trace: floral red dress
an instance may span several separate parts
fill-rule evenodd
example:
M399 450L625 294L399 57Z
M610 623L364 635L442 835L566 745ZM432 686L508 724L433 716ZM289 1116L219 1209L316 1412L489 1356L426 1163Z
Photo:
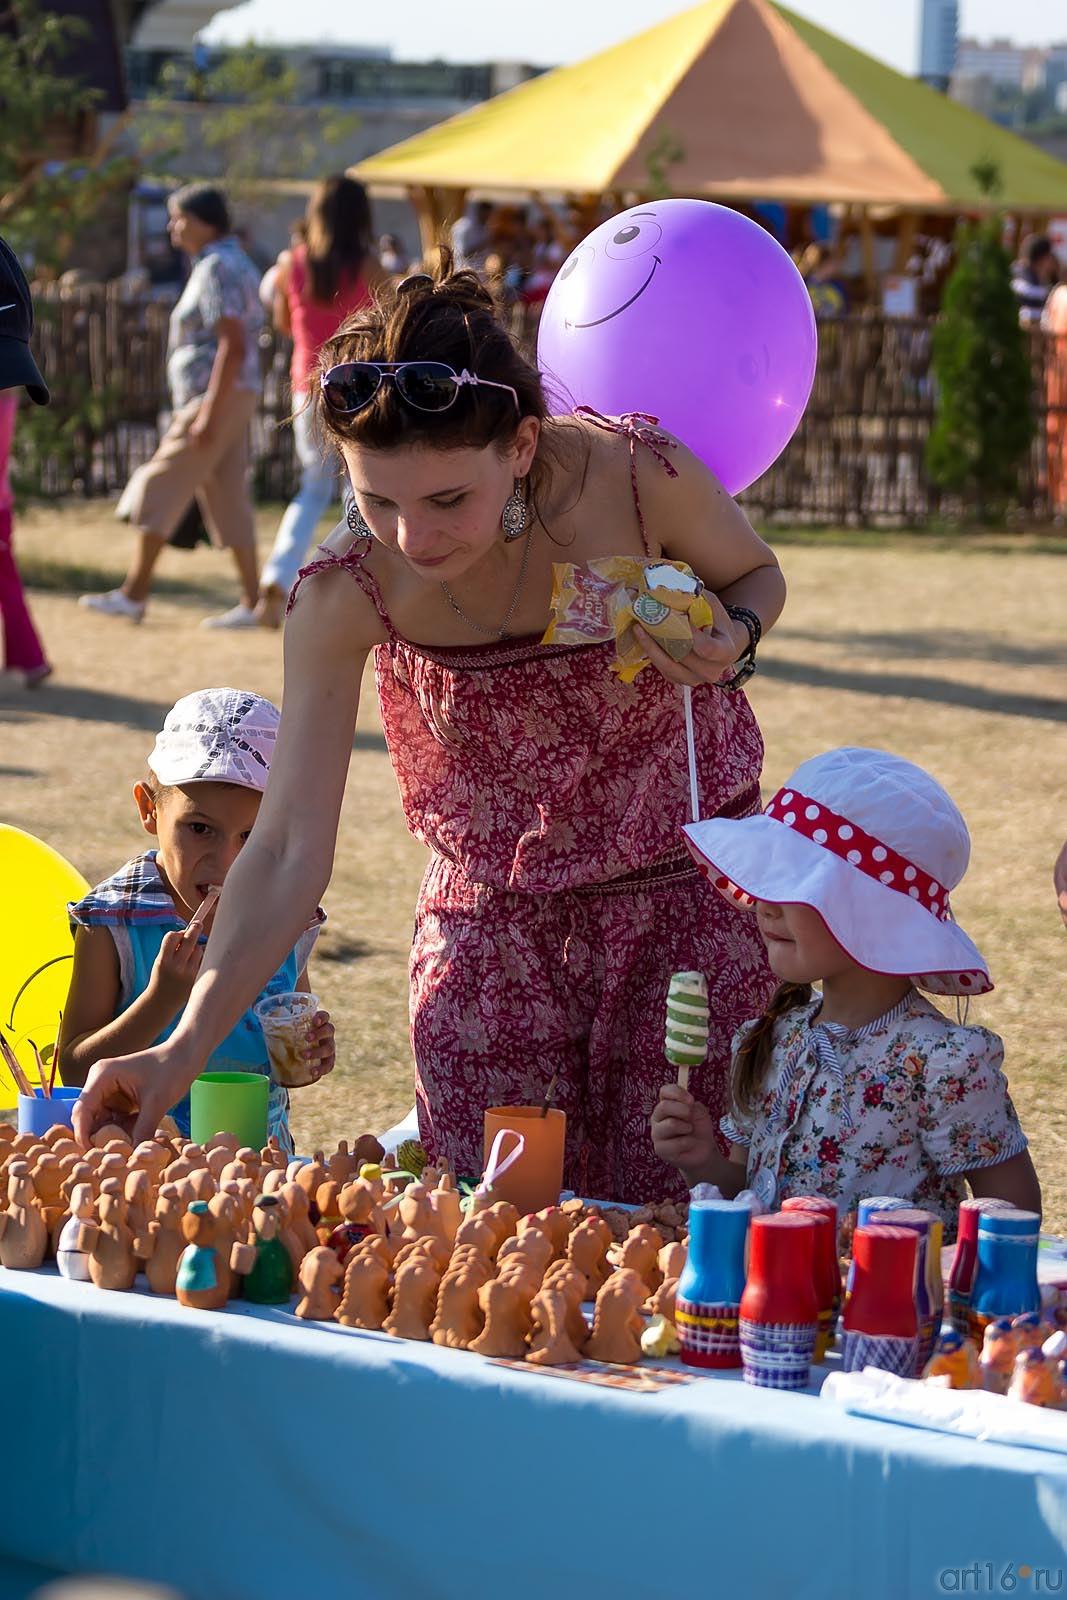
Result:
M380 713L409 828L433 853L419 895L410 965L410 1010L420 1134L431 1157L447 1156L464 1175L482 1172L483 1113L488 1106L538 1103L555 1074L554 1102L568 1114L565 1185L585 1195L639 1202L684 1194L684 1182L653 1151L648 1123L662 1083L673 1074L664 1057L665 998L671 972L691 968L707 975L712 1029L707 1063L691 1072L690 1088L717 1116L725 1107L731 1040L738 1025L761 1011L774 987L754 920L733 910L699 874L681 843L680 827L688 818L687 765L681 691L650 668L627 686L612 672L613 644L543 646L533 637L459 648L415 645L396 634L365 560L371 544L364 538L339 557L327 551L307 571L342 564L373 601L391 637L374 655ZM763 742L745 696L710 687L694 690L693 703L702 813L747 816L758 809Z

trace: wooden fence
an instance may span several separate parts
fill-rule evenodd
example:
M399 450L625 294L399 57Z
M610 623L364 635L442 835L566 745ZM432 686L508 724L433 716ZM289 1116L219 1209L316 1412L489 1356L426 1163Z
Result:
M933 414L933 387L929 369L932 321L861 315L821 323L819 363L812 397L797 435L781 458L742 499L761 518L830 524L919 524L933 517L957 515L959 509L927 480L923 453ZM120 493L132 469L152 455L166 401L164 377L169 302L123 297L115 286L46 291L37 302L36 352L54 393L50 409L24 408L16 441L15 481L22 494L47 496L110 496ZM254 429L256 495L281 502L293 491L296 471L289 415L288 346L264 332L262 350L265 389ZM1020 477L1018 509L1030 521L1049 515L1045 466L1045 337L1036 331L1030 337L1037 427L1034 444Z

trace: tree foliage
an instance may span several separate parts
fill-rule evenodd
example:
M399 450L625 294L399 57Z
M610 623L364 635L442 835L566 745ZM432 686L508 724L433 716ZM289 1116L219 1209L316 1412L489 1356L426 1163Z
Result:
M177 61L166 64L157 90L138 114L137 126L143 161L154 170L182 182L218 175L235 199L265 180L304 178L319 171L321 148L349 138L359 125L359 116L326 108L301 106L299 72L275 52L251 43L225 52L207 66ZM194 122L187 113L190 106L203 108Z
M945 288L941 316L933 334L931 363L935 382L935 420L927 443L926 460L932 479L944 489L962 496L983 517L1010 501L1017 487L1020 468L1033 441L1034 425L1031 394L1032 376L1028 349L1011 283L1011 260L1001 241L1001 218L995 215L962 224L957 237L958 260ZM990 193L996 186L996 174L981 168Z
M127 184L133 171L130 161L115 154L113 144L101 144L89 155L72 153L77 134L96 107L100 94L76 76L77 47L90 31L84 21L45 10L34 0L9 0L0 9L0 232L31 265L59 266L67 261L72 240L82 226L94 219L107 199Z

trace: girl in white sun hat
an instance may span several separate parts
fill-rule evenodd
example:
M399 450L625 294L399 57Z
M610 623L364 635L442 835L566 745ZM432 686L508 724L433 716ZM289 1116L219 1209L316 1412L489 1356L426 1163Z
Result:
M741 820L711 819L686 826L687 843L701 869L722 895L755 915L780 987L765 1014L741 1027L734 1041L730 1112L720 1123L730 1154L725 1155L708 1111L676 1083L665 1084L651 1122L655 1149L691 1183L714 1181L728 1198L748 1186L768 1208L795 1194L825 1193L848 1212L867 1194L894 1195L931 1210L952 1230L965 1188L1039 1212L1040 1188L1002 1071L1002 1040L986 1029L951 1022L918 991L965 997L992 989L985 960L950 914L949 897L966 870L971 845L964 820L946 792L919 766L882 751L843 747L804 762L759 815Z

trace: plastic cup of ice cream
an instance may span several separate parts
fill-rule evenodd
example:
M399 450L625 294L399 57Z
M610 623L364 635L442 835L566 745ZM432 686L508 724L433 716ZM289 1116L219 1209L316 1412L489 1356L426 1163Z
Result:
M257 1003L254 1012L261 1026L267 1046L273 1077L278 1084L287 1088L303 1086L316 1080L311 1064L304 1056L312 1019L321 1008L319 998L307 992L295 991L268 996Z

